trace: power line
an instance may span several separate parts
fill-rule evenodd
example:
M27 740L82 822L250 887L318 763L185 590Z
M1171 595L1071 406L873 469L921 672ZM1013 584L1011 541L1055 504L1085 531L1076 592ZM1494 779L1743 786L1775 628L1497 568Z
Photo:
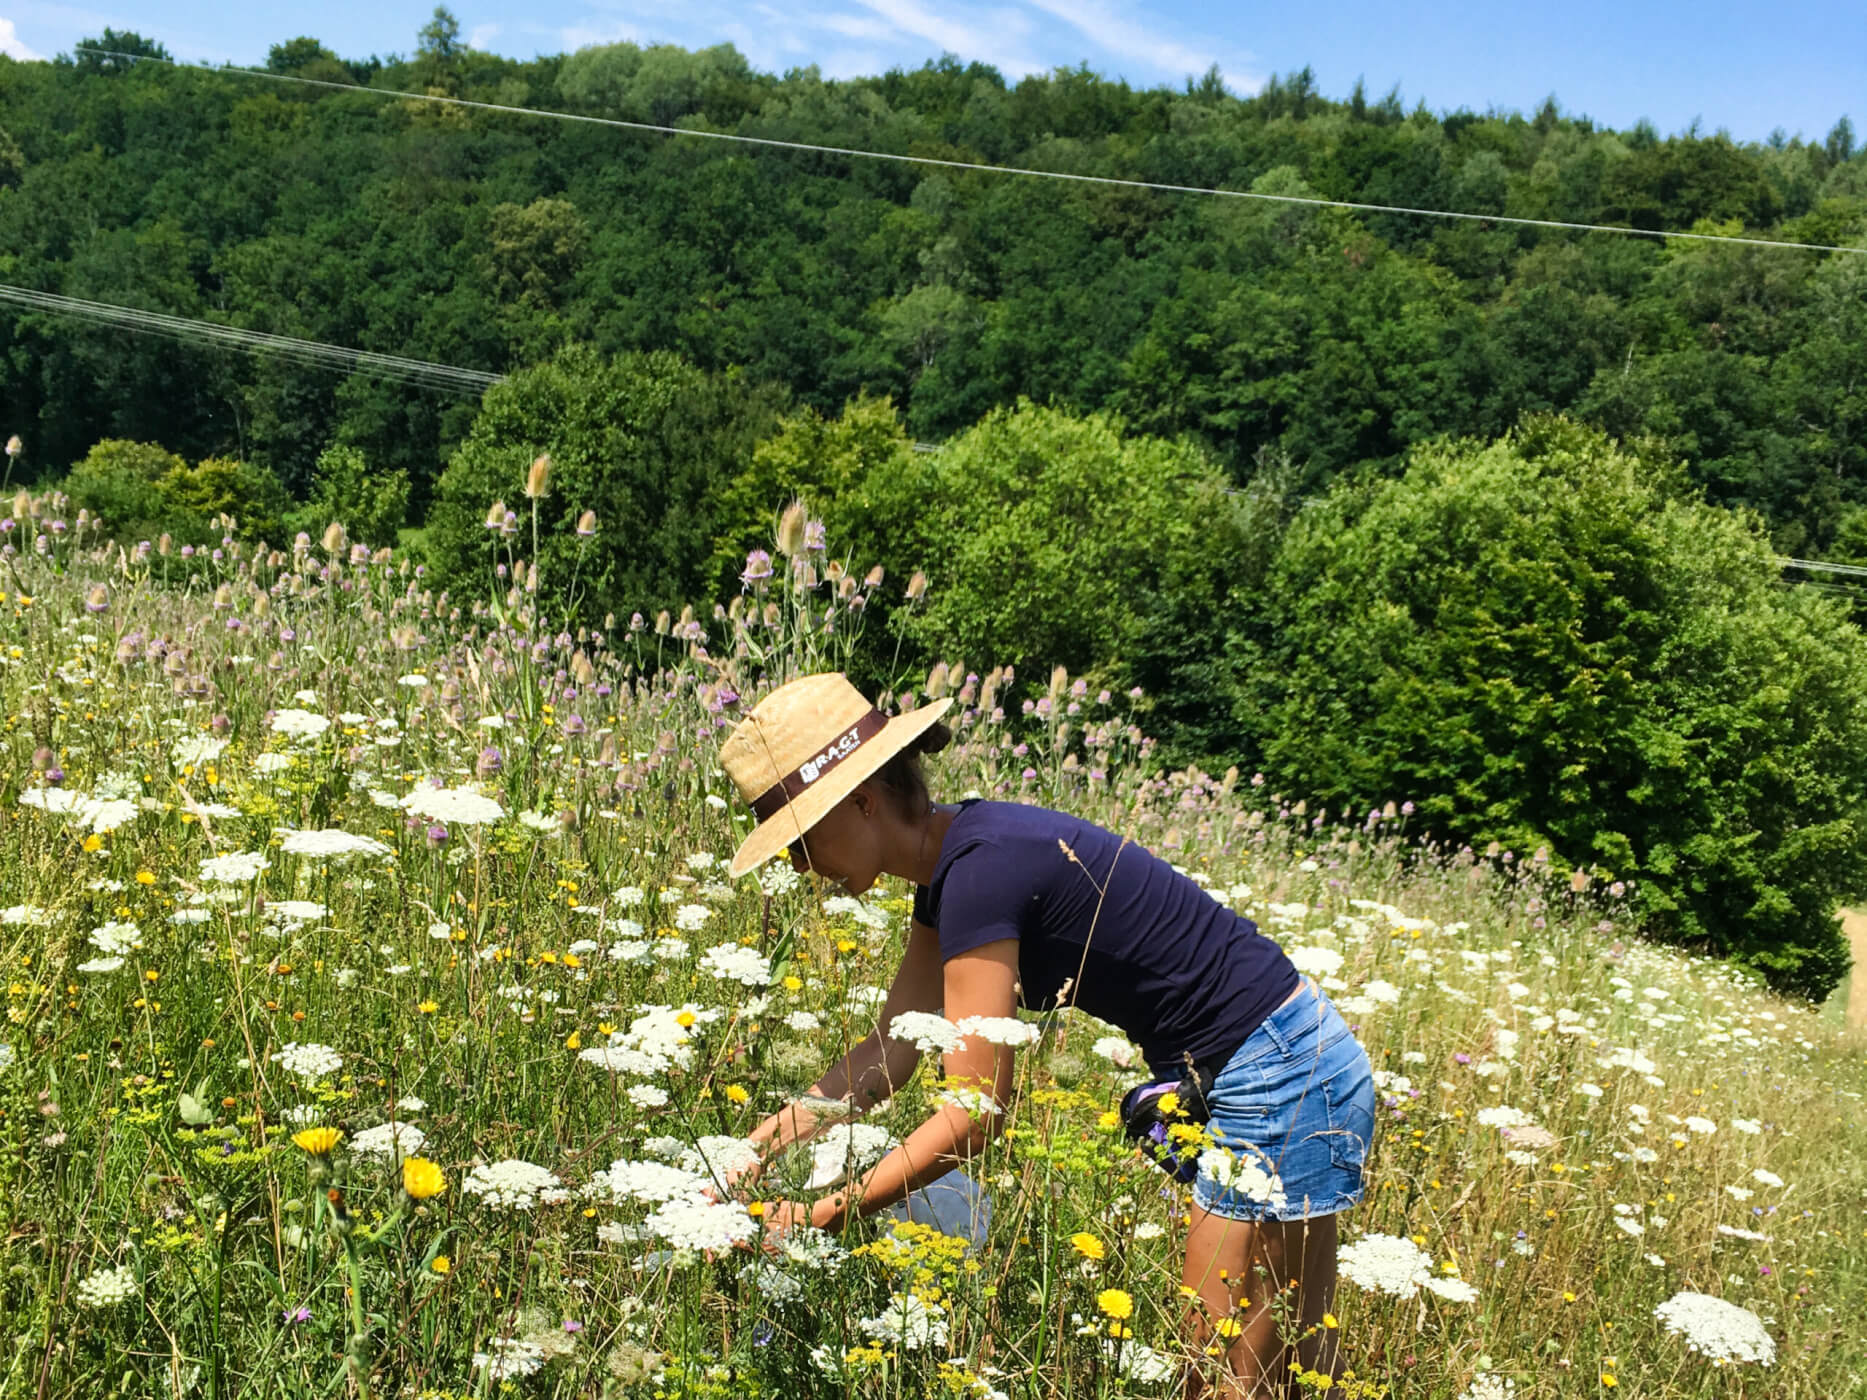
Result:
M1851 247L1700 233L1643 230L1616 226L1398 206L1167 183L981 163L809 143L679 127L384 88L376 88L232 66L217 67L75 45L75 51L140 62L152 62L219 75L238 75L285 83L628 130L707 139L813 153L995 174L1043 178L1106 186L1392 214L1602 233L1838 253L1867 254L1867 246Z
M0 301L60 316L114 325L192 343L220 343L251 353L270 354L315 368L367 373L383 379L476 396L503 380L503 376L440 363L359 350L328 343L237 328L216 323L0 284Z
M1775 560L1780 566L1815 572L1824 572L1852 577L1867 578L1867 567L1778 556Z

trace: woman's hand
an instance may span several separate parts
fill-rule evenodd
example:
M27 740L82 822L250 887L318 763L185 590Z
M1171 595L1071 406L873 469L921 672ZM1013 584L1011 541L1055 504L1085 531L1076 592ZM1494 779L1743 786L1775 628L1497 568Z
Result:
M764 1228L762 1243L766 1251L775 1253L785 1237L798 1227L813 1225L813 1203L800 1201L776 1201L766 1203L761 1218Z

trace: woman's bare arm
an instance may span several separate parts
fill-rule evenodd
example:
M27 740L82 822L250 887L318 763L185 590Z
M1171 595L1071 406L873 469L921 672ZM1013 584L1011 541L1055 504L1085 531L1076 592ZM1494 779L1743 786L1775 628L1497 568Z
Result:
M888 1097L913 1074L920 1054L912 1044L888 1039L885 1030L895 1017L907 1011L936 1011L942 1003L943 979L936 931L918 921L912 921L907 947L878 1018L878 1027L808 1089L806 1098L850 1103L858 1113ZM806 1141L839 1115L813 1111L806 1102L792 1101L764 1121L750 1135L767 1156L794 1143Z

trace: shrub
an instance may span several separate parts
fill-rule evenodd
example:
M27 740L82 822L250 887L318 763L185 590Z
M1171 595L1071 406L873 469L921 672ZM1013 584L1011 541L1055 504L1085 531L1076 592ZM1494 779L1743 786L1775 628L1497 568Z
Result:
M182 458L154 444L110 438L97 443L81 461L74 465L63 487L76 507L85 507L102 520L105 533L125 544L183 530L187 519L161 488L163 477L186 466Z
M284 526L288 532L304 531L316 540L333 520L344 524L349 538L376 547L397 545L408 507L410 484L406 473L400 470L372 471L361 451L349 446L334 446L321 453L316 463L309 501L291 512Z
M1783 591L1762 525L1685 496L1677 469L1562 419L1538 419L1490 447L1463 443L1417 449L1402 479L1338 488L1292 523L1263 591L1260 631L1235 643L1235 712L1279 784L1341 808L1409 796L1435 832L1479 846L1495 840L1521 854L1546 843L1557 857L1605 878L1633 879L1637 908L1654 934L1736 958L1784 990L1821 997L1849 964L1833 909L1867 885L1867 648L1840 606L1810 591Z
M219 516L231 516L241 537L278 543L291 500L279 478L266 467L227 458L208 458L192 466L176 465L157 484L161 493L183 517L184 525L177 537L199 542L220 537Z

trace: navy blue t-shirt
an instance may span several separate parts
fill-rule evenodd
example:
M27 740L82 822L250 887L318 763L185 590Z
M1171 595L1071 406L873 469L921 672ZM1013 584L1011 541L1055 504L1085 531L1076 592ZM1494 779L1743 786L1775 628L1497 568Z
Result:
M1067 1002L1124 1030L1140 1046L1150 1066L1163 1076L1183 1073L1185 1057L1221 1065L1296 987L1301 977L1279 946L1157 856L1089 822L1050 810L1016 804L972 800L965 803L948 828L930 885L915 889L914 917L937 932L942 960L1003 938L1017 938L1023 1003L1034 1010L1054 1007L1067 981Z

